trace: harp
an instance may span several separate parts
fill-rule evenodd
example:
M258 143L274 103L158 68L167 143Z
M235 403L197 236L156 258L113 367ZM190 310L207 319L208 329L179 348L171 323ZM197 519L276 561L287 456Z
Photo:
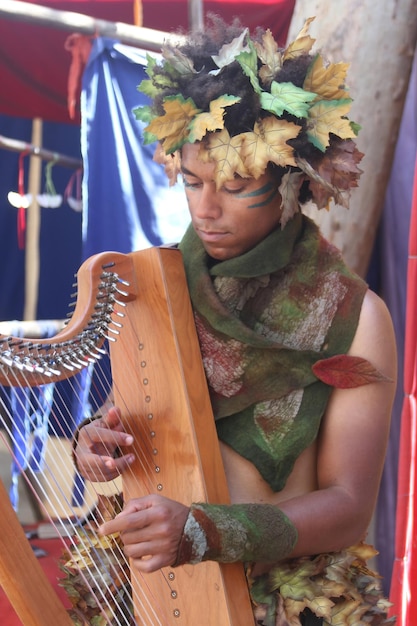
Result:
M125 428L134 435L136 462L122 477L122 487L125 500L155 492L188 504L194 501L228 503L228 492L206 384L180 252L169 248L152 248L131 254L103 253L87 259L78 272L78 292L75 310L67 326L54 337L45 341L0 336L0 384L8 386L36 386L68 378L102 355L106 338L115 340L109 341L114 401L121 409ZM201 623L225 626L253 626L254 619L242 564L223 564L205 562L194 566L187 565L176 568L165 568L152 574L140 574L132 568L131 575L134 612L123 624L189 626ZM15 560L16 551L6 548L17 541L24 546L25 538L3 489L2 506L9 514L0 516L0 582L25 626L65 626L72 622L39 571L38 563L33 559L30 548Z

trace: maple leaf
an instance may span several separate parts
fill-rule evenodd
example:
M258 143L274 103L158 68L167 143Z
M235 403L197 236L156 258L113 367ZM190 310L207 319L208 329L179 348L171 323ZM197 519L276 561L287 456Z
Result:
M276 114L279 118L283 114L284 110L297 117L304 118L308 117L309 103L315 99L316 94L310 92L296 86L292 83L288 82L280 83L273 81L271 85L271 92L262 92L260 99L262 108Z
M165 115L154 118L145 130L148 133L152 133L156 138L162 142L165 152L169 154L180 148L187 140L189 132L188 127L195 115L201 112L196 106L191 97L185 100L181 94L177 96L171 96L166 98L163 105L165 111Z
M303 182L305 180L305 176L303 172L295 172L289 171L284 174L279 187L279 191L282 200L281 205L282 212L280 222L282 230L288 221L299 211L299 204L298 202L299 192Z
M390 381L390 379L385 376L375 368L372 365L368 360L360 357L345 355L337 355L316 362L312 367L312 371L318 379L328 385L343 389L352 388L375 382Z
M283 61L290 59L296 58L302 55L309 53L315 41L315 40L308 35L308 31L310 24L314 21L315 17L312 17L307 19L303 27L297 36L295 40L288 45L283 54Z
M154 99L157 94L159 90L158 89L154 84L152 80L148 79L143 79L138 87L138 91L142 92L143 93L152 99Z
M253 42L259 58L263 64L259 71L259 76L264 84L269 85L282 67L282 56L277 44L270 30L268 28L262 38L262 42Z
M294 123L283 120L278 120L275 116L271 116L255 123L254 130L243 134L244 140L242 154L246 168L250 172L253 177L258 178L265 170L267 163L270 161L282 167L290 165L296 166L293 148L285 142L296 137L300 131L300 127Z
M348 98L348 92L344 89L344 85L347 71L349 64L345 63L330 64L326 67L321 56L318 53L309 68L304 81L303 88L308 91L316 93L319 99L330 100L338 100Z
M335 143L327 150L317 167L317 171L322 178L338 188L344 190L348 190L353 187L357 187L359 178L361 171L357 164L362 160L363 155L357 148L355 143L350 140Z
M242 159L241 151L243 139L243 134L231 137L225 128L222 131L214 133L209 136L208 146L206 148L200 147L199 157L203 162L214 161L215 165L214 179L216 184L216 188L220 189L224 183L233 179L235 174L247 178L249 174Z
M215 63L219 69L226 66L235 61L237 55L244 51L248 51L250 49L243 44L248 33L248 28L245 28L241 35L235 38L228 44L224 44L220 50L218 55L213 55L212 58ZM213 75L219 71L212 71Z
M310 142L324 153L329 144L329 137L330 133L335 135L344 139L354 138L356 136L350 124L349 120L344 117L348 112L350 108L352 99L344 99L340 100L332 100L328 101L322 100L312 105L309 110L309 118L307 124L307 134Z
M188 139L190 143L201 140L208 132L222 129L224 126L224 118L225 108L238 102L242 99L239 97L228 95L224 95L210 102L210 111L199 113L192 121L189 126L190 133Z
M148 123L153 119L154 115L152 111L151 106L147 105L142 105L144 106L137 107L133 109L133 112L135 116L135 118L146 123Z

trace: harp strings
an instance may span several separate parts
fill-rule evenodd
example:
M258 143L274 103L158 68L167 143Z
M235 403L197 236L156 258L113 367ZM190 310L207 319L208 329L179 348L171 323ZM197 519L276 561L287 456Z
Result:
M28 468L21 467L22 475L39 507L58 537L62 537L63 549L67 549L70 544L74 553L79 561L83 561L84 555L76 539L78 530L87 516L97 526L101 521L96 515L93 508L86 514L81 514L72 504L68 491L63 486L73 485L78 500L82 500L83 495L68 464L59 462L62 452L58 449L46 462L38 460ZM135 607L140 607L141 620L152 625L168 623L168 615L164 621L165 609L159 598L153 597L143 574L135 571L134 575L141 578L140 588L147 592L138 597L138 591L133 591ZM76 425L58 384L54 389L55 401L52 409L49 430L48 446L56 445L65 434L63 424L69 425L72 431ZM81 568L80 573L86 587L95 595L97 603L103 610L111 611L106 595L114 588L107 581L106 573L110 568L114 574L111 564L104 562L100 553L93 563L88 565L94 569L94 577L100 581L97 598L97 589L92 588ZM134 452L142 467L142 479L148 480L150 490L152 483L151 478L155 471L149 439L135 442ZM99 397L105 400L102 394L102 389L110 389L111 385L106 372L97 362L95 366L95 388L100 387ZM10 386L17 388L31 388L24 370L15 371L10 367ZM31 393L25 407L22 395L16 394L21 410L27 410L29 421L31 416L36 415L37 407ZM10 441L13 442L13 433L10 427L14 419L6 405L2 400L2 412L9 418L2 423ZM125 605L122 618L112 616L111 624L130 624L132 616L130 607ZM76 377L70 376L66 381L75 397L80 401L80 390ZM122 550L115 551L113 547L111 554L116 560L126 565L126 558ZM94 483L89 483L89 489L94 493L94 499L98 499L101 493ZM112 481L112 491L117 494L120 489L120 481ZM160 573L171 593L171 585L162 569ZM67 514L63 518L62 507L64 503ZM13 448L8 445L9 453L14 456ZM119 580L120 587L124 588L124 582ZM43 388L39 386L39 394L43 394ZM94 553L94 545L88 547ZM128 407L124 405L123 410L128 412ZM127 472L133 471L128 467Z

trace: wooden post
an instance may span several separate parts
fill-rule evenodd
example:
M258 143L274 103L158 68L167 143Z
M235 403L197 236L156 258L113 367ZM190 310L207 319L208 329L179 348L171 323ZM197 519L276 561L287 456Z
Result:
M411 71L417 36L417 0L339 0L332 2L325 0L296 0L289 36L289 40L293 39L302 27L306 18L317 16L310 28L310 35L316 39L315 49L322 51L324 56L333 62L341 61L350 63L347 81L354 101L349 117L360 124L362 128L357 141L358 148L366 154L361 164L362 174L358 189L353 190L349 210L334 205L329 212L312 209L309 214L319 224L324 235L341 250L348 265L362 276L366 274L389 178Z

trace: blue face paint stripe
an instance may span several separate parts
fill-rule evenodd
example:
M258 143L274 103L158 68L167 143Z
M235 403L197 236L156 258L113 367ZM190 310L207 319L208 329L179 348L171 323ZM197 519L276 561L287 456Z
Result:
M253 204L248 206L249 209L262 207L268 204L277 194L277 190L273 190L273 192L263 201L257 204Z
M245 193L239 194L236 195L237 198L244 198L255 197L261 195L270 191L273 187L273 186L272 182L267 182L264 186L249 193Z

